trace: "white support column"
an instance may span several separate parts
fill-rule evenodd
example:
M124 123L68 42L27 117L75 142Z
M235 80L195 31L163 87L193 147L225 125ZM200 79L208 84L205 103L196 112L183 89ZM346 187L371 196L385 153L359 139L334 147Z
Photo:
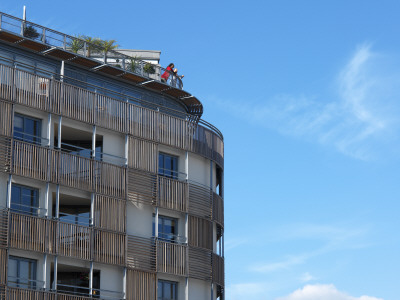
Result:
M48 116L47 132L47 137L46 135L47 141L47 145L49 148L50 144L51 128L51 123L52 117L51 113L49 113Z
M43 289L46 290L47 290L47 269L48 255L46 254L44 254L43 272Z
M189 290L188 281L188 277L186 277L185 288L185 300L189 300Z
M128 163L129 149L129 136L127 135L125 135L125 149L124 153L125 159L125 164L127 167Z
M222 238L221 236L222 242L222 256L224 259L224 229L222 229Z
M213 283L211 283L211 298L209 299L213 300L214 298L214 290Z
M213 162L214 161L210 160L210 187L211 191L215 190L213 188Z
M95 159L96 155L96 125L93 125L92 140L92 158Z
M11 192L12 188L11 190L12 184L12 176L10 173L7 185L7 208L10 209L11 207Z
M57 290L57 274L58 270L57 272L58 264L58 258L59 257L55 256L54 261L54 275L53 288L51 289L56 290Z
M57 184L56 194L56 198L55 213L55 218L58 219L59 219L59 206L60 190L60 186L61 185Z
M65 70L65 62L63 61L61 61L60 77L60 81L61 81L63 82Z
M127 269L128 268L124 267L123 272L123 299L126 299L127 285Z
M188 182L189 177L188 173L189 169L189 153L190 152L186 151L185 160L185 167L186 179Z
M91 199L90 214L90 225L93 226L94 224L94 207L95 193L91 193Z
M159 215L158 208L157 206L155 209L156 210L155 213L155 237L158 238L158 219Z
M61 149L61 135L62 131L61 133L62 129L61 131L62 123L62 116L59 117L58 130L58 139L57 148L60 149Z
M50 188L50 184L48 181L46 184L45 202L45 208L44 206L45 212L45 217L48 217L49 199L50 197L49 198Z
M90 266L89 281L89 291L90 291L89 295L93 295L93 262L90 262Z

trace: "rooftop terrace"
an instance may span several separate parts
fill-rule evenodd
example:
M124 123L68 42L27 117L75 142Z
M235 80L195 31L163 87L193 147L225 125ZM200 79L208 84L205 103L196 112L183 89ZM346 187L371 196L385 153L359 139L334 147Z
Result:
M165 83L161 82L161 75L167 70L157 64L153 64L143 60L127 55L128 51L108 50L100 46L86 41L78 37L74 37L16 17L0 12L0 40L16 45L37 53L80 66L86 69L120 79L135 85L170 96L174 98L185 106L188 113L200 119L203 112L203 107L200 101L194 96L183 90L183 85L181 79L175 76L170 76L169 80ZM109 63L106 58L112 58Z

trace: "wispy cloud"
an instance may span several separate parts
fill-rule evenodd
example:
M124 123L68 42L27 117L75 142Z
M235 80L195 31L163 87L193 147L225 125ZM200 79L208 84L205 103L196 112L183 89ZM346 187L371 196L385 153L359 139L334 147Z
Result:
M227 299L233 300L252 299L262 299L262 295L263 297L270 289L269 284L268 284L264 282L246 282L248 283L232 284L227 287Z
M277 298L276 300L382 300L384 299L363 295L365 296L357 297L351 296L345 293L338 290L334 285L330 284L317 284L313 285L307 285L302 288L295 291L289 295L284 297Z
M300 278L301 281L303 282L307 282L312 281L317 279L308 272L305 273L303 273Z
M280 260L273 262L258 262L249 267L251 271L263 273L267 273L290 269L295 266L305 264L312 258L336 251L346 249L358 249L370 246L366 239L368 232L368 227L339 226L310 224L294 224L275 229L276 236L271 236L270 241L275 243L279 240L284 241L320 241L320 246L306 252L285 255Z
M381 149L393 149L393 143L398 148L399 137L397 132L400 128L400 74L396 71L391 71L384 56L373 52L370 45L364 44L359 47L349 61L332 81L334 89L329 95L324 97L301 95L303 96L283 95L275 96L269 99L264 99L261 104L256 104L224 102L223 105L230 108L233 113L249 121L278 131L283 134L316 142L334 148L344 154L358 159L367 160L374 158Z

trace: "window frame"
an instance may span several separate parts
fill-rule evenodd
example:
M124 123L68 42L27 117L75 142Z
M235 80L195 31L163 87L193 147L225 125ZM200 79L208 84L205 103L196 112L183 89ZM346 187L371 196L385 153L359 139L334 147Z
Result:
M19 287L31 289L36 289L37 287L37 260L23 257L13 256L10 255L8 259L8 271L7 276L8 280L8 284L15 287ZM27 262L31 264L30 266L29 275L30 278L24 278L20 277L21 270L20 266L21 266L20 262ZM17 263L16 268L17 266L16 275L16 282L12 282L9 278L10 276L9 271L10 273L10 259L16 261ZM21 279L25 279L29 282L27 283L21 283L20 281Z
M158 279L157 284L157 300L178 300L178 282L160 279ZM174 293L173 291L174 296L166 298L164 294L164 284L172 284L170 285L174 287ZM163 285L162 286L161 289L159 288L159 284ZM162 294L160 296L160 289Z
M22 141L39 145L41 144L42 136L42 119L37 118L29 116L16 112L14 113L13 128L13 138L17 140L21 140ZM26 123L26 119L34 122L37 123L37 128L33 131L35 131L35 134L31 134L26 132L26 128L25 127ZM22 118L23 122L22 127L22 131L18 130L16 130L16 125L15 118L17 117ZM20 136L16 136L16 134L22 135Z
M12 183L11 186L11 202L10 211L22 214L35 216L39 215L40 190L38 188ZM31 197L30 201L31 201L29 206L27 205L22 204L23 194L23 189L29 189L30 193L35 192L36 198L35 200L34 198L35 203L32 203L32 196L29 197ZM20 188L20 193L19 202L15 204L15 199L13 202L13 198L16 193L13 188ZM24 210L24 208L30 208L30 211ZM19 209L14 207L13 206L19 207Z
M179 156L178 156L163 152L159 152L158 159L158 175L174 179L178 179L179 171ZM171 168L166 168L166 159L168 159L168 157L171 161Z
M178 233L177 235L178 229L178 219L176 218L163 215L159 215L158 218L158 239L165 242L176 243L178 242ZM163 230L164 228L164 222L165 220L169 220L174 222L174 231L173 233L169 233L161 231L160 232L160 227L161 225ZM156 217L153 213L153 226L152 224L153 232L153 236L155 236L155 217ZM168 237L171 236L172 238Z

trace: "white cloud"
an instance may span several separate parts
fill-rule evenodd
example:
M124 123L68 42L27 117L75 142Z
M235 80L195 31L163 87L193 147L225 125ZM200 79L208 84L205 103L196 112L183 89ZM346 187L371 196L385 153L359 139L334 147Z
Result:
M319 97L281 95L266 99L259 104L220 102L225 107L230 108L233 113L251 122L278 131L283 134L300 138L334 148L344 154L358 159L369 160L382 151L390 151L397 153L394 148L399 149L399 141L398 131L400 127L400 74L391 71L389 66L385 64L384 56L371 52L371 45L362 45L355 52L349 61L339 73L335 81L335 91L326 99Z
M278 298L275 300L382 300L384 299L368 296L363 296L357 297L351 296L345 293L340 291L332 284L327 285L325 284L316 284L314 285L307 285L302 288L295 291L289 295L284 297Z
M261 299L260 296L265 294L268 290L268 285L264 283L258 282L250 282L252 283L247 283L233 284L227 287L227 297L225 298L232 300L255 299Z
M303 274L302 275L300 278L301 281L303 282L307 282L317 279L308 272L307 272Z

